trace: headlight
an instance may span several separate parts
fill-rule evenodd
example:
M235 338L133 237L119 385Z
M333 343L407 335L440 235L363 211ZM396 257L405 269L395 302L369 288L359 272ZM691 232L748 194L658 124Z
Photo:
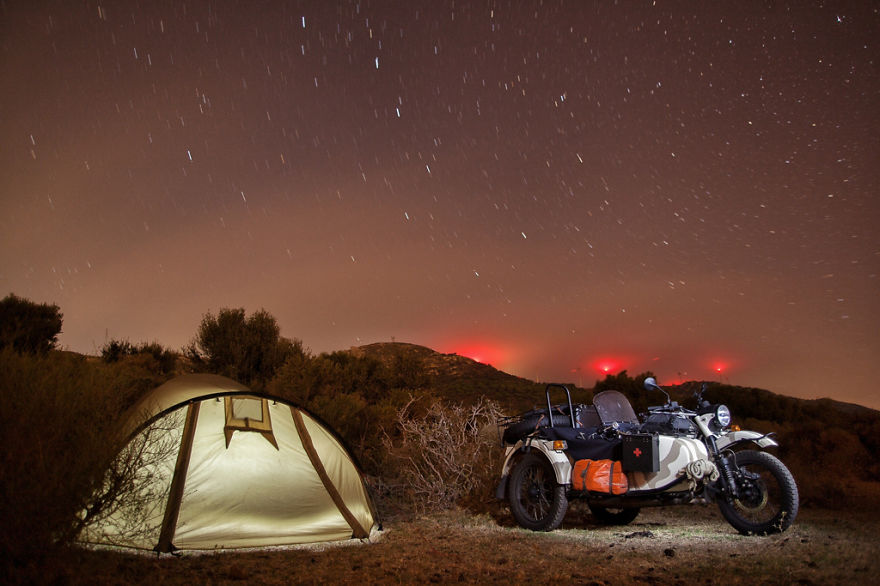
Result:
M715 419L719 426L723 428L728 426L731 421L731 415L729 410L726 405L718 405L715 411Z

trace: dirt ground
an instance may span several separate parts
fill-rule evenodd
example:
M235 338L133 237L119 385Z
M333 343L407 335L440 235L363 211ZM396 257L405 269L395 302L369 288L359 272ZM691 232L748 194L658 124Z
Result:
M242 583L281 584L356 583L361 584L432 583L525 583L562 581L580 584L847 584L872 582L880 572L880 514L866 511L802 510L793 527L783 534L766 537L740 537L712 506L700 505L644 510L632 525L608 527L593 524L585 510L573 504L562 529L549 533L536 533L515 527L508 513L477 516L459 511L384 524L372 543L314 546L306 548L161 556L103 551L76 550L34 567L17 569L11 577L16 582L67 584L229 584Z

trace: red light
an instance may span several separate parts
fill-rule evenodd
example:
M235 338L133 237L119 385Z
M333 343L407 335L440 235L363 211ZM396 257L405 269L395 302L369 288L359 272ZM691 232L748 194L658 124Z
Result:
M608 375L621 371L621 362L618 360L610 358L603 358L593 363L596 369L603 374Z

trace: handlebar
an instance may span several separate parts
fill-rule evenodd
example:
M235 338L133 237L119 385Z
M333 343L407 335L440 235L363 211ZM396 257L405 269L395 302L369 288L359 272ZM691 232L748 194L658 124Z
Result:
M684 407L675 401L671 401L666 404L661 406L648 406L648 413L668 413L691 414L696 414L696 411Z

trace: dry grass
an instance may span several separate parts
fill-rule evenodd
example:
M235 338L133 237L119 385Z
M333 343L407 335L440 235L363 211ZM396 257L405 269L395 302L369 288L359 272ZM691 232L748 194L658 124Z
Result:
M550 533L536 533L516 528L506 513L476 516L459 510L389 524L377 542L371 545L329 546L285 550L240 552L160 557L103 551L76 550L42 568L19 568L12 580L78 584L125 584L336 583L524 583L560 581L587 584L655 583L662 584L835 584L868 582L880 572L879 516L866 519L862 512L804 510L793 527L782 535L761 538L740 536L724 522L714 507L694 505L675 508L646 510L633 524L621 528L592 525L579 506L570 511L563 529Z

